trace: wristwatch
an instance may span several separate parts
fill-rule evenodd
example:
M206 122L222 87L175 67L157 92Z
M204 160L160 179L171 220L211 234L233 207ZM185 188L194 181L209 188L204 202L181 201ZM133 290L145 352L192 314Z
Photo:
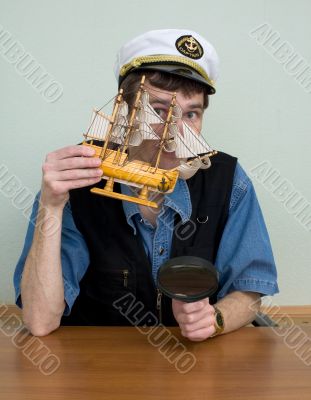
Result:
M215 332L211 337L218 335L223 332L225 327L224 320L223 316L221 312L218 308L214 306L215 312Z

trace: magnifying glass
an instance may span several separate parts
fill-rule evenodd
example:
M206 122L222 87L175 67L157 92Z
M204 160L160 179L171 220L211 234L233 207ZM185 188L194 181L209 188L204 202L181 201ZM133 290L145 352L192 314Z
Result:
M159 290L170 298L180 300L186 302L194 302L212 296L217 291L218 285L218 272L212 263L202 258L190 256L183 256L179 257L173 258L162 264L158 271L157 278L157 285Z

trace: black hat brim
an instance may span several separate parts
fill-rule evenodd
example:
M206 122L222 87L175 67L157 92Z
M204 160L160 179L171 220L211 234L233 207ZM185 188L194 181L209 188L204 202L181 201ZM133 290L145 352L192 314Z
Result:
M208 94L211 95L216 93L215 89L206 79L197 72L191 68L182 64L157 64L153 63L151 64L144 64L130 70L129 73L136 71L151 70L164 72L168 73L188 79L196 81L204 85L208 88ZM125 77L120 77L119 84L120 85Z

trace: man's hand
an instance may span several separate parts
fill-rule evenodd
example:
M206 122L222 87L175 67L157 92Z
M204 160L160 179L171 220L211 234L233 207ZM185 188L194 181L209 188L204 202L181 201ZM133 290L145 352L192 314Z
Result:
M215 311L214 307L209 304L209 299L207 298L205 299L191 303L187 303L173 299L172 302L172 307L174 316L180 327L182 335L193 341L202 341L206 339L215 333Z
M88 186L96 183L100 181L102 174L102 170L98 168L102 162L98 157L94 157L95 150L88 146L76 145L66 147L48 154L42 167L43 175L41 193L41 202L46 206L51 206L55 207L64 206L69 196L69 190Z

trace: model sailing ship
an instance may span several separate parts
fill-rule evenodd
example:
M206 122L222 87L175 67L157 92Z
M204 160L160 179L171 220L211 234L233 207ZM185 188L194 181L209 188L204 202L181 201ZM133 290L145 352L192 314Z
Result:
M84 135L83 145L90 146L95 149L96 156L102 159L101 168L103 172L102 178L107 180L104 188L92 188L91 192L101 195L134 202L146 206L157 207L157 203L152 200L152 194L163 193L170 193L174 190L178 177L183 175L192 176L200 168L209 168L211 164L210 157L218 152L211 149L202 136L182 120L182 111L176 100L176 94L172 95L165 121L158 115L149 102L149 93L144 84L145 80L143 75L131 111L123 96L122 88L114 100L114 107L111 115L106 115L100 110L95 110L92 116L91 123ZM131 156L131 152L140 146L147 140L155 141L157 148L155 158L151 162L142 161ZM179 165L170 169L161 168L161 158L165 152L173 153ZM132 196L114 191L114 182L120 182L136 189Z

